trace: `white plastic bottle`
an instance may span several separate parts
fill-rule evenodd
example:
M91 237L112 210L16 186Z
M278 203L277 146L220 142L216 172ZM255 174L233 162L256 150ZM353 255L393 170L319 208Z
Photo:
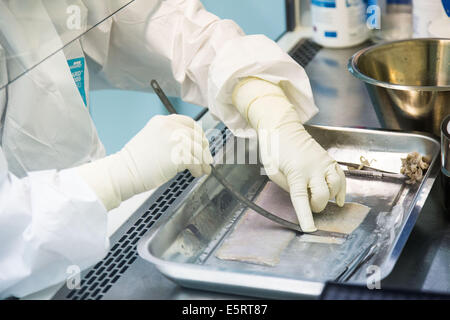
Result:
M326 47L339 48L355 46L367 40L370 32L366 26L366 5L364 0L311 0L311 17L313 29L313 37L314 41L321 45Z
M430 35L428 31L430 24L435 20L441 17L443 10L443 6L441 0L413 0L413 38L429 37Z

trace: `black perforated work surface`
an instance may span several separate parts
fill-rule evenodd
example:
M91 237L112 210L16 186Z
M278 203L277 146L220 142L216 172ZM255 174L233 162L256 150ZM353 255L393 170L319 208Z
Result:
M321 46L310 39L305 39L301 41L288 53L292 56L292 58L303 67L306 67L308 64L322 48L322 46Z
M55 295L56 299L88 300L101 299L121 277L135 261L138 257L136 245L142 237L155 223L159 218L167 212L175 202L189 187L195 178L187 170L180 173L168 183L157 190L144 205L150 203L148 209L144 210L137 210L137 213L144 211L142 215L135 218L128 228L120 228L116 233L111 240L112 246L107 256L90 269L83 273L80 288L72 290L68 290L65 286ZM231 135L230 131L222 126L220 133L223 136L213 136L210 140L210 147L213 155L222 148L226 141Z
M67 296L67 298L76 300L81 299L99 299L115 284L120 277L137 258L138 254L136 248L136 244L142 237L167 210L170 206L182 193L194 179L187 170L178 175L166 190L156 200L140 218L126 232L111 248L106 258L95 265L83 278L82 285L79 290L72 290Z
M179 197L188 190L194 180L188 170L180 173L168 183L157 190L143 205L148 207L142 207L130 218L126 224L117 231L111 239L111 248L108 254L104 259L88 270L82 273L81 285L80 289L68 290L65 285L55 296L54 299L70 299L74 300L85 299L102 299L135 262L138 258L136 245L142 237L158 220L163 215L170 211L171 208ZM303 40L289 53L301 66L306 66L314 57L321 47L310 40ZM215 136L211 137L210 141L211 151L213 155L222 148L226 141L231 135L230 131L222 125L220 133L223 137Z

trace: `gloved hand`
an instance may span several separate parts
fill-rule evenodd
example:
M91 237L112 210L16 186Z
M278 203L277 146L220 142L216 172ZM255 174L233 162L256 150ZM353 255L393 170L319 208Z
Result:
M201 127L191 118L180 115L171 115L169 116L156 116L151 119L144 128L117 153L96 161L75 168L79 174L94 191L103 203L106 209L109 210L119 206L121 202L137 194L157 187L168 181L179 172L189 169L193 176L197 177L210 173L210 165L213 161L209 148L209 144Z
M326 207L328 200L335 198L338 205L343 206L345 201L346 187L345 175L337 163L307 132L304 128L295 109L279 86L267 81L257 78L250 77L243 80L233 89L233 103L253 128L257 131L261 160L270 179L289 192L301 227L306 232L312 232L316 229L311 211L320 212Z

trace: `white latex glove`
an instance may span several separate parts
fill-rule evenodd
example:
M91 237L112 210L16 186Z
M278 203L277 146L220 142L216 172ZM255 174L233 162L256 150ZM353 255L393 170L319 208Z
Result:
M76 169L79 174L94 191L103 203L107 210L117 207L123 201L139 193L153 189L168 181L179 172L189 169L194 177L210 173L210 165L213 161L209 148L209 144L201 127L191 118L180 115L172 115L168 116L156 116L151 119L144 128L117 153L96 161L81 166Z
M301 227L306 232L312 232L317 230L314 223L312 212L320 212L326 207L328 200L335 198L338 205L343 206L345 201L346 187L345 175L337 163L305 130L296 111L279 86L267 81L256 78L245 78L235 88L233 94L233 103L257 132L259 144L261 160L270 179L289 192Z

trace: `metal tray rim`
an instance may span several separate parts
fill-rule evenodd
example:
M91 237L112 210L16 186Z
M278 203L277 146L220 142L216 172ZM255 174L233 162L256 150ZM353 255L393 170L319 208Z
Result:
M138 243L137 249L141 257L154 264L159 271L165 276L175 282L191 288L202 288L193 284L199 281L199 277L191 276L201 272L202 277L201 282L206 283L210 286L218 285L227 287L231 290L219 290L235 294L245 292L244 288L249 286L242 287L240 284L245 280L247 282L250 280L252 284L251 288L257 291L265 292L269 291L278 292L280 283L284 283L284 288L292 288L284 293L288 295L316 297L319 297L326 283L321 282L278 277L255 273L251 274L244 274L237 272L227 271L200 265L179 263L165 260L156 257L149 253L147 249L151 241L157 234L161 226L149 232L147 237ZM267 297L267 294L260 293L255 296ZM227 279L226 283L221 279Z
M137 244L137 251L142 258L154 264L163 275L175 282L187 287L196 288L201 288L195 285L196 282L206 283L210 286L215 285L222 285L222 290L215 290L231 292L223 289L223 286L236 289L231 293L243 293L248 286L243 287L239 284L243 277L247 280L251 280L253 289L265 291L279 291L280 280L288 286L282 288L299 288L298 290L284 291L283 293L314 298L319 297L325 284L324 282L276 277L259 274L244 274L237 272L226 271L200 265L181 263L164 260L154 256L149 252L148 248L152 240L160 230L165 222L169 219L171 215L166 215L155 227L149 230ZM438 151L433 156L430 167L416 193L408 219L404 222L402 232L396 237L395 244L388 255L386 272L382 275L382 280L390 274L407 240L436 179L439 169L436 165L439 157ZM310 127L321 128L327 130L345 130L353 132L362 132L382 134L387 133L398 135L416 136L421 139L426 139L440 149L440 144L433 135L416 131L408 132L375 128L361 128L312 125L305 125L306 128ZM270 288L266 282L270 279L274 279L277 285ZM257 292L251 295L266 297L265 293L257 294ZM174 213L182 203L181 202L172 209ZM202 279L194 275L201 271ZM197 180L196 184L201 182L206 176ZM225 283L222 279L235 279ZM264 279L264 286L259 284Z

